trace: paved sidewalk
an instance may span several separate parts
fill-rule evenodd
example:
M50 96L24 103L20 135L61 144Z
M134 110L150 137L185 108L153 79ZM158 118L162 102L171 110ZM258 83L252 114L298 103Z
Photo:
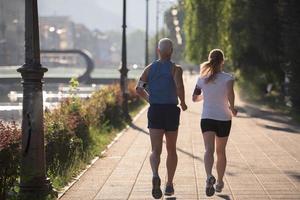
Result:
M185 200L200 199L249 199L253 200L264 199L300 199L300 128L286 124L289 119L270 111L262 111L254 106L246 105L239 101L240 113L233 121L232 130L227 148L227 158L228 162L225 180L225 187L222 193L210 198L206 197L204 189L205 177L203 162L204 147L199 125L201 103L191 103L191 94L196 80L196 76L186 78L186 95L189 108L186 112L182 112L180 131L178 141L178 154L179 160L175 180L175 196L167 199L181 199ZM109 199L113 200L126 199L152 199L151 192L151 173L149 161L150 143L146 126L147 120L145 111L134 123L105 154L105 157L95 162L78 181L62 196L61 200L72 200ZM166 152L164 147L160 169L162 180L166 178L166 171L165 164Z

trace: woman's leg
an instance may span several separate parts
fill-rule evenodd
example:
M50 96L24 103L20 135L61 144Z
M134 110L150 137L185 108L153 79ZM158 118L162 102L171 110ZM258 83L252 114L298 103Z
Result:
M166 139L167 157L166 164L167 168L168 178L167 185L172 185L174 176L176 170L178 159L176 150L176 146L178 131L167 131L165 135Z
M152 169L153 175L154 176L158 176L158 170L160 162L160 157L162 150L162 146L164 131L163 129L149 129L151 142L152 151L150 157L150 164Z
M215 132L211 131L208 131L203 133L203 136L205 147L204 161L207 177L210 177L212 174L212 169L214 161L214 152L215 136Z
M217 178L218 183L224 184L223 183L223 178L225 171L227 161L226 158L226 146L228 139L228 137L216 137L216 147L217 159L216 170L217 168L218 180Z

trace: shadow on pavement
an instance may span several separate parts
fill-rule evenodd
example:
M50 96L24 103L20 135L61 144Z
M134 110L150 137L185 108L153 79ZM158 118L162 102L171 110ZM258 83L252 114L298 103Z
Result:
M215 195L225 200L231 200L231 198L227 195Z
M132 123L131 122L129 126L134 129L144 133L145 134L149 135L149 132L148 132L141 128Z
M262 126L265 127L265 128L277 131L282 131L286 132L299 134L299 132L298 132L293 129L285 127L279 127L267 125Z
M252 117L260 118L263 119L275 122L282 123L292 123L291 117L285 116L281 113L280 113L273 111L263 110L257 107L251 105L247 105L244 107L248 114Z
M176 197L166 197L163 199L172 200L176 200Z
M177 147L177 149L178 151L191 157L202 162L203 162L203 158L202 160L199 156L194 156L193 154L182 149ZM129 125L129 126L134 129L139 131L145 134L149 135L149 133L143 129L139 127L132 123Z
M246 113L246 111L243 107L237 106L236 105L236 109L237 109L239 113Z
M238 115L234 117L238 118L252 118L249 116L241 115L238 114Z
M300 182L300 176L299 172L291 171L285 171L286 175L295 180L298 182Z
M263 110L259 107L254 105L250 105L248 104L243 107L237 107L237 108L240 113L247 113L248 116L265 120L272 122L284 124L287 126L285 127L279 127L267 125L262 125L262 127L273 130L278 131L283 131L288 133L299 134L300 132L300 128L298 123L292 120L292 118L282 113L276 111L268 110ZM236 116L242 118L248 118L245 116Z

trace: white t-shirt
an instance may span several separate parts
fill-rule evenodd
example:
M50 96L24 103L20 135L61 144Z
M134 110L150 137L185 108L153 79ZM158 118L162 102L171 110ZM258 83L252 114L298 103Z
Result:
M203 103L202 119L211 119L225 121L231 120L232 116L229 107L227 88L227 84L230 80L234 80L233 76L227 73L223 72L218 72L216 76L215 80L208 83L205 83L205 77L199 78L198 79L197 84L197 88L201 89L202 90L203 98L204 102Z

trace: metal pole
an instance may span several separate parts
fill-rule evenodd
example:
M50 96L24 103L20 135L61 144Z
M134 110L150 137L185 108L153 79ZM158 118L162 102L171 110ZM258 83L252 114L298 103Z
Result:
M154 47L155 51L155 56L156 60L158 59L157 48L158 43L159 39L159 2L160 4L159 0L156 0L156 38L155 49Z
M149 30L149 0L146 0L146 28L145 33L146 31L145 40L145 65L146 67L149 63L148 56L148 50L149 52L148 46L148 42L149 38L148 40Z
M126 36L126 0L123 0L123 20L122 31L123 29L122 38L122 62L121 69L119 70L121 74L120 81L120 85L122 93L123 99L123 105L122 103L123 111L124 115L128 118L130 118L128 110L128 98L127 79L127 74L129 70L127 68L127 59Z
M20 179L20 192L22 199L39 199L51 193L52 189L50 182L46 177L45 162L44 136L43 117L43 109L42 78L47 69L41 66L40 61L39 35L38 20L38 9L37 0L25 0L25 64L17 70L22 75L23 95L22 144L21 166Z

